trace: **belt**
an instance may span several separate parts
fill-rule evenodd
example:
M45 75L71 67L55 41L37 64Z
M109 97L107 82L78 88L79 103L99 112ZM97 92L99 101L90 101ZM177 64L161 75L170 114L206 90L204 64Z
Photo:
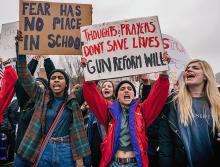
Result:
M135 163L136 162L136 158L135 157L129 158L120 158L116 157L115 156L114 161L120 164L124 164Z
M51 137L49 140L49 142L62 143L66 143L70 142L70 137L68 134L67 136L61 137Z

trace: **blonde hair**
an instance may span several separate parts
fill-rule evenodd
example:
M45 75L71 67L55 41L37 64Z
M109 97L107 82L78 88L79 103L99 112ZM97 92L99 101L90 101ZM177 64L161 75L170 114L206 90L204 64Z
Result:
M214 131L216 127L219 131L220 129L220 94L217 87L215 80L214 74L210 65L205 61L196 59L189 62L186 67L187 68L189 64L195 63L199 63L201 67L205 77L207 78L203 91L204 94L210 104L211 110L211 114L213 121L213 129ZM189 90L186 85L184 81L180 89L178 94L174 97L174 101L177 102L179 108L180 116L180 122L185 126L192 122L194 115L192 109L192 97L190 94Z

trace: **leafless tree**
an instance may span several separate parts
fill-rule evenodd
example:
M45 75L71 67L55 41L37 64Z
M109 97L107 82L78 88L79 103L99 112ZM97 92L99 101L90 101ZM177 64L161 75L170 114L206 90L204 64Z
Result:
M83 79L83 70L80 65L80 56L75 56L65 55L67 56L63 56L60 58L60 62L64 68L64 69L68 74L70 77L70 79L71 85L80 84L82 83Z

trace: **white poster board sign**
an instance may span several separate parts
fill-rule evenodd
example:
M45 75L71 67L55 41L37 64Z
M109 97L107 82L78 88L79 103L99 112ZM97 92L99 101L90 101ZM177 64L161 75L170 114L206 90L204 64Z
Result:
M16 56L15 39L16 34L19 26L19 22L14 22L10 23L2 24L1 34L0 45L0 53L1 55L5 60L9 58L15 58Z
M168 53L171 57L171 60L169 64L169 78L171 87L172 89L172 85L181 77L181 74L184 70L186 65L191 59L190 57L181 43L177 40L171 36L166 34L162 34L163 41L164 45L164 48ZM159 77L159 74L157 73L151 73L149 77L150 79L155 80Z
M169 73L170 87L171 89L175 83L179 80L180 80L183 74L183 72L185 69L185 67L187 64L191 59L190 57L181 43L177 40L169 35L163 34L162 34L164 45L165 51L166 49L168 53L171 57L171 60L169 64L170 69Z
M88 63L84 71L85 80L87 81L104 79L113 78L136 75L145 73L149 73L167 70L167 65L162 61L163 51L164 53L163 45L160 28L157 15L152 17L149 17L133 19L88 26L81 27L81 39L84 43L82 50L83 56L87 59Z

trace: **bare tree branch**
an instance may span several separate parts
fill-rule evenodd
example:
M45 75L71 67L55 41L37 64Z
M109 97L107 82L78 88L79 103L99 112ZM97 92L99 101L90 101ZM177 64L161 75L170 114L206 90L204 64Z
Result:
M84 76L83 78L83 70L80 65L80 58L79 56L75 56L65 55L67 56L63 56L60 60L60 62L63 66L65 70L70 77L70 81L72 84L73 85L77 84L81 84L83 80Z

